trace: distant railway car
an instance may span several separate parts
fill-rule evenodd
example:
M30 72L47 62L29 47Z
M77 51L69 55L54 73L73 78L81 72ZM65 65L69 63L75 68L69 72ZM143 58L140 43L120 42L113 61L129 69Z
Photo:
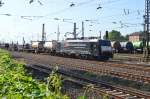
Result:
M90 39L85 39L83 40L67 40L60 42L58 42L57 47L57 53L62 53L60 54L67 55L80 57L89 58L96 58L102 60L106 60L113 57L112 49L110 41L106 40Z
M13 44L13 49L14 51L18 51L18 44Z
M32 41L31 44L32 48L38 48L39 44L39 42L37 41Z
M39 53L44 52L44 42L40 41L31 41L31 45L32 49L36 52L34 53Z
M121 45L121 52L125 52L132 53L134 51L134 47L132 43L133 42L122 42L120 43Z
M46 53L55 53L56 51L56 49L57 41L53 40L54 41L46 41L44 44L44 49Z
M134 50L137 52L143 52L143 46L144 48L143 43L143 41L136 41L138 42L133 42Z
M10 46L9 43L5 43L5 48L8 50Z
M34 52L36 51L32 48L31 44L27 43L23 45L22 46L22 50L20 51L30 52Z
M28 44L23 45L23 48L26 49L30 49L31 47L31 45L27 43Z
M117 53L118 52L121 50L121 45L119 41L115 41L111 42L111 45L113 49L113 52Z
M44 48L51 49L52 49L52 41L48 41L44 43Z
M5 44L2 44L1 42L0 47L2 49L6 48L5 47Z

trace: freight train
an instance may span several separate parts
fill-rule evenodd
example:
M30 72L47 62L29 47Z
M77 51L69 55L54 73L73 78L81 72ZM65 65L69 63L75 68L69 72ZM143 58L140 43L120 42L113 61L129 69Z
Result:
M109 42L112 48L109 47L109 50L107 49L108 47L105 49L107 54L108 54L109 52L110 56L109 54L108 56L109 58L113 57L113 54L111 54L110 53L142 53L143 51L143 43L142 41L134 42L126 41L128 42L123 42L115 41L111 42L107 40L89 39L79 39L75 40L67 40L56 42L58 41L46 41L42 46L42 41L34 41L31 43L31 47L33 52L38 53L44 52L49 53L53 55L58 54L62 56L69 56L89 58L93 57L105 58L102 56L105 56L106 58L107 55L102 55L102 53L106 53L105 52L101 52L101 47L103 51L103 47L101 46L109 46L106 42ZM100 53L99 56L95 54L98 53L96 50L99 49L99 53ZM98 46L98 42L101 43L101 42L105 42L104 44L99 44Z
M1 46L0 47L3 48L10 50L17 51L23 51L37 53L48 53L52 55L59 55L64 56L68 55L72 56L77 57L77 56L81 58L82 57L86 58L93 57L97 57L95 53L97 52L91 52L93 51L101 48L102 45L100 45L96 48L93 48L97 45L93 45L99 42L98 41L98 39L78 39L76 40L66 40L57 42L56 40L50 41L45 41L44 43L41 41L32 41L31 44L19 45L18 46L15 44L11 44L5 43L7 44L1 44ZM111 48L112 46L111 51L109 46L109 51L107 51L107 53L109 52L110 53L143 53L143 43L142 41L132 42L127 41L127 42L112 41L111 44ZM106 41L109 42L111 41L105 40L99 40L99 41L106 42ZM68 50L70 47L70 52L67 52ZM108 55L110 58L114 56L112 55L112 56ZM84 50L84 51L81 50L85 49ZM87 53L84 52L88 51L87 52ZM103 56L102 54L101 58ZM106 45L108 44L103 44ZM80 46L83 45L85 46ZM103 46L102 49L103 51ZM86 54L89 53L91 54ZM67 46L68 44L68 48ZM107 50L106 48L105 50ZM86 50L87 49L89 50ZM100 54L100 51L99 52Z
M46 42L38 41L32 41L30 46L29 48L29 44L24 46L23 50L21 51L25 51L37 53L48 53L52 55L60 55L64 57L67 56L75 57L85 59L92 59L103 60L107 60L113 58L113 54L111 44L112 43L108 40L92 39L74 39L70 40L56 41L44 41ZM13 47L16 49L16 46Z
M112 43L111 41L111 45L113 49L114 54L115 53L134 53L132 52L138 53L142 53L143 51L143 46L144 48L143 44L144 46L143 41L131 42L128 41L126 42L113 41Z

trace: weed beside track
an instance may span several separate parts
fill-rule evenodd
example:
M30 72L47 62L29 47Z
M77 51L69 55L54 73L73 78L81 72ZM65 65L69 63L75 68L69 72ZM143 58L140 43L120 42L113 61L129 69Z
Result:
M44 99L68 99L68 97L64 95L61 94L60 89L57 90L57 92L53 91L49 89L49 85L42 82L39 82L35 80L30 76L25 74L25 72L24 65L21 63L19 63L12 59L12 58L9 53L3 50L0 50L0 98L9 99L33 99L37 98ZM49 81L48 79L47 81ZM55 84L54 82L53 84ZM60 85L59 87L61 87Z

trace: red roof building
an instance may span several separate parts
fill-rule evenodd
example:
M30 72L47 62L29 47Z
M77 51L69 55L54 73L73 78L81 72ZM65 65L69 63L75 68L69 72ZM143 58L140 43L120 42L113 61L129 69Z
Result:
M143 39L143 33L141 32L135 32L129 35L129 41L133 42L142 41Z

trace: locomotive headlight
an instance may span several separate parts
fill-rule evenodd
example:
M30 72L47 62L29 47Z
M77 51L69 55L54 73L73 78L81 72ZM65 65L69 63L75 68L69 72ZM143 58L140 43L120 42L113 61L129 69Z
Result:
M101 46L101 51L106 52L107 51L108 52L112 51L112 50L111 46Z

